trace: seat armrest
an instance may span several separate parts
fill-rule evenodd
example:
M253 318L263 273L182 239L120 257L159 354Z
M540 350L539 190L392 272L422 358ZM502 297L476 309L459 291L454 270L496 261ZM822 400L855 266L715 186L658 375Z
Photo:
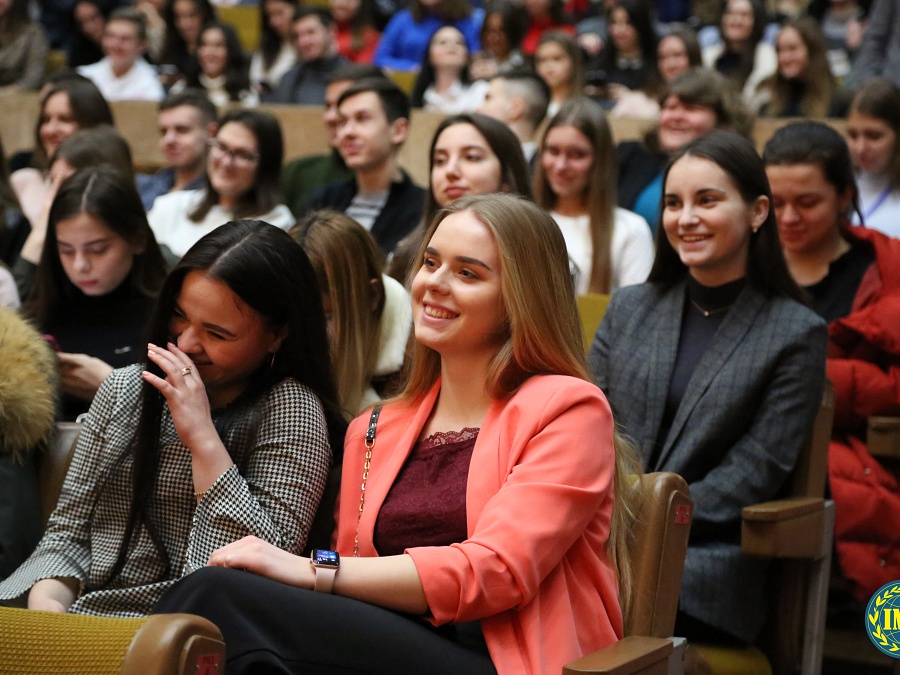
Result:
M12 672L71 673L89 673L97 675L190 675L222 673L225 665L225 646L220 631L213 623L199 616L184 614L155 615L138 618L115 618L0 607L0 672L11 672L3 666L16 665Z
M213 623L199 616L188 614L161 614L150 616L135 635L125 655L119 675L164 675L170 673L182 675L193 675L197 673L222 673L225 666L225 645L220 631Z
M868 418L867 450L872 456L882 459L900 460L900 417L875 416Z
M769 558L816 559L828 554L830 537L824 535L825 519L825 499L800 497L772 501L746 507L742 510L742 550L745 554Z
M668 659L675 647L670 639L638 636L629 636L604 648L582 657L564 666L563 675L595 674L612 675L650 675L663 674L668 671Z
M791 520L822 511L824 501L820 498L808 497L797 497L770 501L748 506L742 509L742 517L744 521L767 522L777 522Z

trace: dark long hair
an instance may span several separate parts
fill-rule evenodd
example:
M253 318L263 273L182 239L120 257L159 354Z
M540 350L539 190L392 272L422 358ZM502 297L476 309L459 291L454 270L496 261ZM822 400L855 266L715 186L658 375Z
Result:
M808 56L808 64L804 72L796 78L796 83L803 85L803 92L800 104L802 115L806 117L823 118L828 115L832 97L836 89L836 82L831 72L827 57L825 38L818 23L810 17L802 17L785 23L778 35L791 28L796 31L807 50ZM761 83L760 89L768 89L771 94L771 103L767 113L772 116L781 116L783 110L790 100L793 82L785 77L779 68L775 73Z
M443 26L434 32L430 38L419 69L410 98L410 102L413 107L420 108L424 106L424 95L429 86L434 84L436 77L435 69L431 61L430 51L434 40L440 30L447 26ZM462 85L469 86L471 79L469 73L468 62L471 58L468 45L466 43L467 57L467 63L462 66L459 73L458 78ZM465 37L463 34L464 42L465 44Z
M753 13L753 26L748 40L749 46L746 52L740 54L740 64L735 74L730 77L741 89L752 71L755 65L755 54L757 46L762 40L765 32L767 19L765 5L763 0L749 0ZM722 36L724 47L723 55L733 53L732 46L724 39L724 30ZM726 0L722 3L723 17L730 0Z
M39 114L35 126L35 149L32 161L33 166L40 169L48 168L49 159L40 139L40 129L42 125L46 103L53 96L58 93L64 93L68 98L73 117L80 130L104 124L114 125L113 115L110 106L94 83L82 76L74 75L58 81L47 89L41 97Z
M521 49L521 45L528 29L529 19L526 11L518 4L510 0L488 0L484 5L484 17L480 33L481 44L484 48L488 19L492 15L497 15L501 18L503 29L508 41L510 53Z
M204 34L210 30L219 30L224 37L227 55L224 73L225 79L225 88L232 102L240 102L242 94L248 90L250 86L247 57L244 52L235 29L230 24L219 22L212 22L204 25L200 32L198 40L198 49ZM190 87L204 89L199 79L202 72L202 67L193 73L188 75L187 82Z
M9 172L7 166L6 155L0 138L0 213L5 209L9 208L20 209L19 203L14 191L11 186L9 179ZM0 241L3 241L4 232L0 234Z
M713 162L729 176L746 203L751 204L761 196L767 197L770 205L767 217L757 232L750 237L746 275L747 283L768 297L784 296L807 305L807 297L790 275L781 249L774 210L772 194L763 163L751 141L731 131L714 131L686 145L675 153L666 167L663 179L663 197L660 201L660 212L664 211L665 186L672 166L685 156L702 158ZM660 226L656 239L656 257L648 278L649 282L672 286L688 276L689 270L670 243L664 229Z
M696 33L689 29L673 31L659 38L654 56L655 67L652 71L647 91L649 95L658 98L667 87L669 83L665 81L659 67L659 50L663 39L672 38L679 40L684 47L688 61L688 70L695 68L702 68L702 57L701 48Z
M753 13L753 27L749 39L750 42L754 48L763 38L765 33L767 21L767 15L765 3L761 0L749 0ZM727 7L729 0L725 0L722 5L723 9L723 14Z
M341 414L331 368L325 316L315 274L307 256L287 233L263 221L243 220L228 222L202 238L188 251L165 281L150 322L150 341L163 345L172 339L170 324L185 277L192 271L201 271L208 277L226 285L272 329L286 329L286 336L272 361L254 374L243 393L214 420L218 434L224 440L239 421L250 416L251 430L242 441L247 447L228 447L232 457L252 447L260 421L260 409L264 395L286 378L293 378L310 389L319 398L324 410L334 463L339 465L346 423ZM107 585L121 572L131 543L141 527L146 529L163 562L165 578L169 571L170 561L152 520L149 506L157 484L160 450L161 423L165 404L162 394L145 381L142 385L140 412L130 449L133 456L133 490L129 516L116 561L106 581ZM146 369L160 377L166 376L157 365L147 362Z
M765 166L776 165L780 166L801 164L818 166L829 184L833 187L838 195L845 195L849 189L851 196L849 213L836 214L839 229L844 234L850 226L852 213L856 213L862 223L863 219L851 156L844 137L825 123L807 121L788 124L776 131L765 146L762 157Z
M177 66L187 77L196 67L195 56L190 53L186 42L178 30L176 25L175 6L176 0L168 0L163 11L163 17L166 24L166 28L163 45L159 60L163 64L171 64ZM209 0L192 0L201 16L200 25L204 26L217 20L216 10Z
M431 181L431 173L434 163L434 151L439 137L448 127L458 124L470 124L483 136L491 150L499 160L501 172L500 192L517 194L530 199L532 195L529 170L519 140L506 124L488 116L476 113L463 113L445 117L435 130L429 149L429 185L426 193L422 219L415 229L406 236L395 249L389 268L389 274L402 283L409 281L409 276L421 262L416 256L427 229L441 208L435 198Z
M645 0L621 0L607 9L608 24L612 24L612 15L617 8L625 11L628 17L628 23L635 29L642 57L646 65L653 64L656 57L657 37L650 11L650 8ZM608 59L607 64L614 65L618 55L618 51L613 40L609 38L606 49L604 51Z
M241 199L233 211L233 218L244 218L263 215L272 210L281 201L279 180L284 151L282 133L278 120L269 113L255 110L234 108L225 113L218 122L219 132L227 124L232 122L241 124L251 131L257 141L259 158L257 163L254 184ZM212 207L219 202L219 195L211 184L208 172L205 177L204 197L188 217L195 222L201 222L207 215Z
M60 221L83 214L91 215L137 250L127 281L136 295L151 298L156 296L165 275L165 262L148 223L139 195L133 182L109 165L100 165L79 170L62 183L50 209L48 225L34 290L25 308L40 327L46 325L72 300L81 296L82 292L67 277L59 257L57 238L57 226Z
M270 25L266 11L267 0L260 0L259 7L260 16L259 21L260 28L259 51L262 58L263 67L266 71L273 65L282 47L283 39ZM298 5L297 0L274 0L292 6L292 16Z
M350 49L355 52L364 48L364 33L366 29L372 29L376 31L374 14L375 16L374 0L360 0L357 11L349 21L349 27L351 38Z
M64 160L74 172L104 164L114 169L131 182L135 181L133 157L130 146L121 134L112 126L103 124L87 129L80 129L62 141L50 159L51 166L58 160Z
M507 125L493 118L477 113L463 113L445 117L435 130L429 150L429 185L426 195L422 222L429 225L440 207L435 199L430 177L434 162L434 150L441 133L449 127L458 124L468 124L474 127L486 140L491 150L498 158L501 170L501 191L522 195L530 199L532 194L528 167L523 154L520 141Z
M76 17L76 8L83 3L92 5L101 16L105 24L114 7L112 0L76 0L72 4L65 21L68 29L69 41L66 50L67 57L66 61L67 67L73 69L79 66L95 63L103 57L102 49L99 43L95 42L84 33L82 26Z

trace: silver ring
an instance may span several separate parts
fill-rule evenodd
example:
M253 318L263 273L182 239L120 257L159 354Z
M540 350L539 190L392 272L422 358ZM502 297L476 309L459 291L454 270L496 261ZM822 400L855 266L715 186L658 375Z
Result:
M180 370L180 373L184 376L186 376L192 372L192 366L188 365Z

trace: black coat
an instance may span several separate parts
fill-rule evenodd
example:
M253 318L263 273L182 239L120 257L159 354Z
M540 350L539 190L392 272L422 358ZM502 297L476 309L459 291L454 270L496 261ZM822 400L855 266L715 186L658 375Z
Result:
M617 146L617 153L619 166L618 177L618 206L633 211L636 200L641 193L664 168L668 160L666 153L652 151L644 143L636 141L624 141Z
M425 191L414 184L407 174L403 172L401 181L392 183L390 189L387 201L372 226L370 233L385 253L390 253L401 239L415 227L421 219L424 205ZM347 209L358 190L355 177L348 180L329 184L319 189L309 198L309 211L323 208L330 208L342 212Z

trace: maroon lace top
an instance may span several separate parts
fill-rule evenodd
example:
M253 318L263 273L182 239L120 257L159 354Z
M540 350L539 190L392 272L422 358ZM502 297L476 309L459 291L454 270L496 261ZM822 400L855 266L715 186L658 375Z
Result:
M420 546L443 546L463 541L467 538L466 497L467 478L472 452L480 429L465 427L462 431L438 432L416 443L387 496L378 514L374 534L375 548L381 556L402 554L405 549Z

